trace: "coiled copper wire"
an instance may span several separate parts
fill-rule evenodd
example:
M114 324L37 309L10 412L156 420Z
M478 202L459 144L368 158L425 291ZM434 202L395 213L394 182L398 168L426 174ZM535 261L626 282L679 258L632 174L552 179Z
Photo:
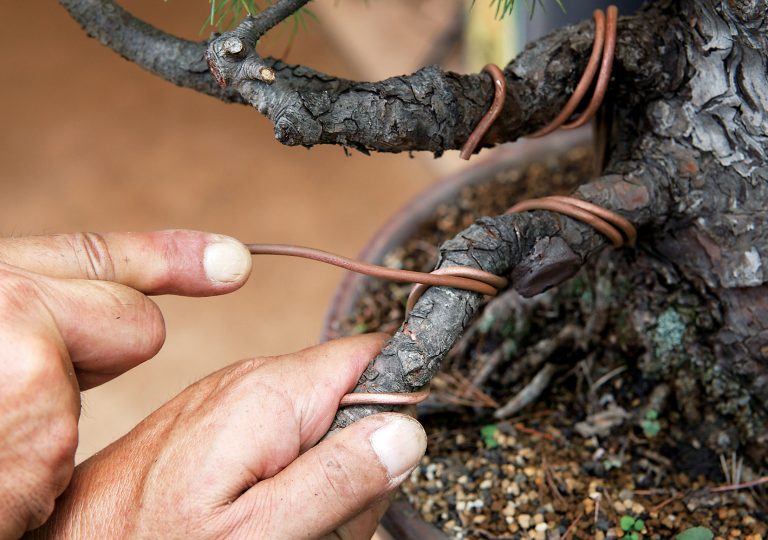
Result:
M591 226L607 237L616 249L625 245L625 237L627 245L634 246L637 236L635 227L626 219L614 212L584 200L568 196L549 196L540 198L523 201L510 208L506 213L512 213L539 210L548 210L563 214L583 222Z
M472 132L462 148L459 155L461 159L469 160L476 147L499 115L503 107L506 95L506 80L502 70L496 64L488 64L483 67L483 71L490 75L494 84L494 98L489 109Z
M574 92L558 115L546 125L527 137L533 138L542 137L560 128L571 129L584 125L594 117L604 99L610 79L616 48L618 8L612 5L607 8L607 16L599 9L594 11L595 28L593 48L585 70ZM494 64L488 64L482 69L493 77L496 91L491 106L473 131L461 150L460 156L467 161L503 108L506 92L506 82L502 70ZM588 105L579 117L570 123L566 123L583 99L594 81L597 72L597 79L593 94Z

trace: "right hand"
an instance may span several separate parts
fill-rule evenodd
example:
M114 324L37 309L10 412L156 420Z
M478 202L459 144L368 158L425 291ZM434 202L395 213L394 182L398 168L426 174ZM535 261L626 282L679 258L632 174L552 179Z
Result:
M104 383L157 354L165 339L165 325L159 309L145 294L173 294L207 296L230 292L242 286L251 271L251 256L243 245L229 237L190 231L164 231L151 233L76 234L0 239L0 441L0 538L13 538L44 523L53 511L55 500L71 480L78 437L80 391Z
M333 420L342 397L354 387L360 376L383 346L385 335L369 334L335 340L281 357L248 359L222 369L193 384L140 423L132 431L77 467L70 485L57 502L56 510L46 525L32 533L31 538L177 538L354 539L371 538L388 504L390 495L418 463L427 445L426 433L417 421L397 413L376 414L362 419L322 440Z

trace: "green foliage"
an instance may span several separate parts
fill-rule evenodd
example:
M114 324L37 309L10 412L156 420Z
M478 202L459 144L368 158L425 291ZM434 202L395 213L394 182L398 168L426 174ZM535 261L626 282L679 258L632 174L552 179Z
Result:
M221 32L234 28L244 17L254 15L263 9L255 0L208 0L210 5L210 12L200 30L201 34L208 28ZM291 33L290 40L292 41L300 28L306 29L307 18L317 20L316 14L306 7L302 7L283 23L291 27ZM271 5L273 0L266 0L266 6Z
M630 515L625 515L620 518L619 523L621 530L627 533L624 537L628 540L640 540L640 533L645 526L644 520L640 518L636 518Z
M501 19L513 12L515 5L515 0L490 0L489 6L495 9L495 19ZM546 9L543 0L525 0L529 14L529 18L533 16L537 4L542 6L542 9ZM564 13L566 10L561 0L554 0ZM473 7L475 0L473 0Z
M480 433L486 447L492 449L498 447L499 445L495 438L494 434L498 431L498 427L494 424L484 426L480 428Z
M369 326L365 323L358 323L353 327L352 332L354 334L361 334L365 333L369 331Z
M646 437L651 438L655 437L661 430L661 426L658 420L658 412L654 410L650 410L646 412L645 418L641 421L641 426Z
M686 530L680 533L675 536L675 540L712 540L714 537L714 533L709 529L705 527L694 527Z

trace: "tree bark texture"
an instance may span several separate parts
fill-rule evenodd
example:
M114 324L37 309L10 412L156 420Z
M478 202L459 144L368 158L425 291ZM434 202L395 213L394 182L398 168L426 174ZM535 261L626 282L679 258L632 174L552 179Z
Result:
M656 0L638 14L619 20L616 59L608 96L614 111L609 129L608 164L603 175L578 189L578 195L621 214L640 227L638 251L613 257L636 257L637 264L625 266L639 295L627 314L635 332L646 340L641 364L645 373L671 381L680 406L694 422L704 411L707 443L718 448L766 448L768 440L768 223L765 210L768 199L768 59L768 3L764 0ZM429 151L437 154L461 147L490 104L494 87L486 74L460 75L429 66L413 74L375 82L348 81L257 54L258 38L289 11L307 3L303 0L281 0L275 8L204 44L180 40L136 20L109 0L60 0L88 33L124 56L164 78L230 102L249 103L273 122L277 140L292 145L337 144L365 151ZM606 241L589 227L559 215L542 211L482 219L441 247L439 266L467 265L510 277L512 287L528 297L566 280L606 246ZM508 96L501 117L485 137L483 146L510 141L539 129L558 113L577 83L589 55L593 37L593 22L585 21L538 40L504 68ZM362 376L357 391L411 391L426 385L481 303L474 293L434 287L427 291L400 329ZM339 413L334 427L342 427L383 407L348 407ZM766 450L751 453L757 460L766 460Z

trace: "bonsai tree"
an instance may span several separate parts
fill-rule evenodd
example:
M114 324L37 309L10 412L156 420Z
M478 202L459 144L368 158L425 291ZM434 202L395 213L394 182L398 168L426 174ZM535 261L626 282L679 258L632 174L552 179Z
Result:
M638 248L608 254L610 290L606 307L628 343L626 349L649 379L670 389L691 428L689 433L717 451L744 450L755 462L768 464L768 219L765 209L768 201L768 3L764 0L655 0L635 15L619 18L610 100L613 104L603 172L577 189L577 196L624 216L639 229ZM272 121L277 142L294 146L339 145L365 152L442 152L461 148L490 106L495 86L487 74L458 75L430 65L412 74L375 82L345 80L258 54L258 39L309 1L279 0L228 32L200 42L182 40L140 21L111 0L60 0L86 32L122 56L170 82L227 102L250 105ZM592 227L553 212L537 211L484 218L441 246L438 266L469 266L510 278L511 289L531 297L572 277L608 246L608 240ZM539 39L503 68L507 92L502 112L480 144L489 147L534 133L559 113L576 86L592 51L594 24L586 20ZM401 328L367 370L360 383L367 392L410 392L428 384L482 302L479 294L433 286L422 297ZM367 405L340 410L335 425L342 426L383 407ZM582 342L595 347L604 324L581 327Z

